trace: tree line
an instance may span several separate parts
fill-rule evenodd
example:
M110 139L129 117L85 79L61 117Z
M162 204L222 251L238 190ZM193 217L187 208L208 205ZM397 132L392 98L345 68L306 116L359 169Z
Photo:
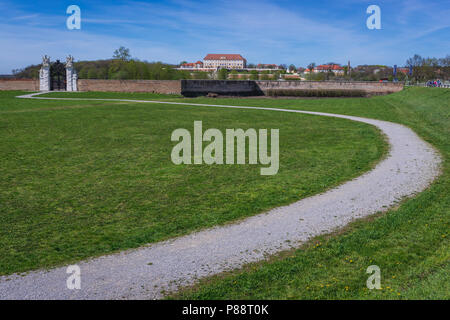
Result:
M248 76L238 76L237 71L229 71L221 68L215 76L208 72L194 72L187 70L177 70L175 65L158 62L141 61L131 57L130 50L124 47L115 50L111 59L103 60L74 62L74 67L77 71L80 79L150 80L209 79L213 78L224 79L235 79L266 80L277 79L288 70L296 70L294 65L287 66L283 65L283 70L269 70L262 72L252 71L248 72ZM421 82L437 79L450 80L450 54L443 58L424 58L417 54L406 60L405 67L413 66L413 76L403 72L398 72L396 78L400 81L407 80ZM306 79L318 81L338 79L346 80L377 81L383 79L394 80L393 67L378 65L370 66L360 66L350 70L344 65L344 75L336 75L332 72L324 73L306 73ZM40 65L32 65L22 69L13 70L13 75L17 78L38 78ZM316 63L310 63L307 68L314 69Z
M417 81L421 82L438 79L445 80L450 80L450 55L448 55L444 58L437 58L431 57L424 58L417 54L407 60L406 63L407 66L412 66L413 70L412 78Z
M378 65L362 65L349 70L347 66L343 66L345 72L341 75L337 75L330 71L321 73L306 73L306 79L315 81L334 80L374 81L377 81L386 79L391 81L395 78L400 81L425 82L429 80L450 80L450 54L443 58L438 58L430 57L424 58L417 54L412 57L407 59L404 66L398 66L397 74L394 77L394 69L392 66ZM317 65L314 63L309 63L308 69L314 69ZM409 67L412 66L412 75L409 74ZM406 73L405 68L408 70Z
M136 59L131 59L127 61L116 59L110 59L108 60L84 61L75 62L73 67L77 70L79 79L104 79L127 80L138 80L142 79L155 80L169 80L190 79L190 74L186 71L176 70L173 65L166 64L161 62L152 62L140 61ZM17 78L38 78L41 65L32 65L23 69L13 70L13 75Z
M103 79L126 80L170 80L189 79L192 77L188 71L177 70L174 65L158 62L141 61L131 57L130 50L121 46L119 49L115 50L112 59L89 61L82 61L74 62L74 67L77 72L80 79ZM17 78L38 78L41 65L32 65L22 69L16 69L12 71L13 75Z

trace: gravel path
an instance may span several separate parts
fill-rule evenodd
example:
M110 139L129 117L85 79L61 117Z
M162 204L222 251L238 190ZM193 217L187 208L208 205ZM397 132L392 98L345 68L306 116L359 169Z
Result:
M118 99L67 99L36 97L27 94L24 98L70 100L106 100L134 102L265 110L273 112L290 112L342 118L377 126L389 138L390 152L387 158L383 160L371 171L330 191L304 199L290 205L277 208L230 225L208 229L185 236L112 255L108 255L78 263L81 270L81 290L69 290L66 286L66 267L31 272L25 275L13 275L0 277L0 299L157 299L163 297L162 290L174 290L180 285L192 285L197 279L240 267L247 263L262 260L267 255L295 247L315 236L341 228L356 218L367 216L387 209L403 198L423 191L439 175L441 159L437 152L407 127L389 122L358 117L298 110L167 102Z

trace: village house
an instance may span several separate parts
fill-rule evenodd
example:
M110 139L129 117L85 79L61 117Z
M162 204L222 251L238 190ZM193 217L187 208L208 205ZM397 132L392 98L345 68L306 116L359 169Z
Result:
M197 69L203 69L203 62L199 61L198 61L194 63L185 63L181 65L179 69L190 69L188 70Z
M335 74L336 75L343 75L344 73L344 68L336 64L331 64L327 65L320 65L314 68L314 73L326 73L331 72Z
M275 64L258 64L257 67L257 69L279 69L279 66Z

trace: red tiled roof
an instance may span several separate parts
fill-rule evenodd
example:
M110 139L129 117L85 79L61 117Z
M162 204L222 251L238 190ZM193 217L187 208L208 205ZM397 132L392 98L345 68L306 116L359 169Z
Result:
M195 67L197 65L203 65L203 62L199 61L198 61L194 63L186 63L182 64L182 66L191 67Z
M203 59L206 60L246 60L239 54L209 54Z
M336 65L320 65L315 68L318 70L344 70L344 68L340 66Z

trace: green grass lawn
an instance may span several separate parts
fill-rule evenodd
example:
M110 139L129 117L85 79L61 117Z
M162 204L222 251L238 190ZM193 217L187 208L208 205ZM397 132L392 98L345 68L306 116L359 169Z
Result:
M240 110L121 102L32 100L13 98L23 92L0 92L0 275L75 262L86 258L135 247L181 235L204 228L237 220L318 193L369 170L385 154L386 146L378 131L369 125L340 119L254 110ZM188 128L192 133L194 120L203 120L203 128L256 128L278 128L280 132L280 170L276 176L260 176L259 165L205 165L175 166L170 159L171 148L176 144L170 141L171 132L177 128ZM153 94L79 93L54 93L53 96L71 96L97 98L155 98ZM263 103L249 99L247 103Z
M196 102L251 105L255 106L280 107L354 115L402 123L412 128L423 138L439 149L444 159L442 175L431 187L414 198L403 202L400 206L370 219L357 221L338 234L318 237L301 248L283 253L266 261L249 265L241 270L216 276L202 281L199 285L185 290L173 297L192 299L450 299L450 250L449 241L450 203L450 168L449 164L450 150L450 90L434 88L409 88L391 95L366 99L276 100L253 99L243 100L198 98ZM366 268L371 265L378 265L381 269L381 290L367 290L366 285Z

